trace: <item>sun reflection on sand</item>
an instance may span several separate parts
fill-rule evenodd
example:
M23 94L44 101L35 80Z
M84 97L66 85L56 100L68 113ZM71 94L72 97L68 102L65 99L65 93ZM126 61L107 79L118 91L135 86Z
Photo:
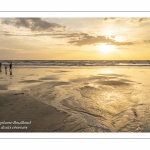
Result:
M103 69L102 68L99 72L103 74L113 74L114 72L114 70L107 68Z

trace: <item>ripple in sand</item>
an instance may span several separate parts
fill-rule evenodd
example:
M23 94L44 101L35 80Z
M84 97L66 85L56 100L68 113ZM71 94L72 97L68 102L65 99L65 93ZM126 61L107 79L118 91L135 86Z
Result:
M42 82L44 81L36 80L26 80L22 81L19 81L19 83L34 83L38 82Z
M129 83L124 82L117 80L119 81L115 81L111 80L109 81L102 81L98 82L100 81L96 82L104 85L115 86L126 86L131 84Z
M40 78L40 80L58 80L58 78L56 77L44 77Z
M8 86L6 85L0 85L0 90L7 90L8 88Z

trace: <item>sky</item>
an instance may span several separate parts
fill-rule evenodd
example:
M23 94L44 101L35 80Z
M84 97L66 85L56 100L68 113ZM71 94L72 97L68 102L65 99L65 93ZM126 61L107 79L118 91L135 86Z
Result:
M150 60L150 18L93 18L89 18L84 18L0 18L0 60Z

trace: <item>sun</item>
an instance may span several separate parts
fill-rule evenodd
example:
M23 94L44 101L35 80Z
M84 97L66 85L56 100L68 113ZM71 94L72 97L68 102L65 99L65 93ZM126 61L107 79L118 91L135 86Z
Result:
M113 45L102 44L98 46L98 50L103 53L106 54L107 54L111 53L115 51L115 46Z

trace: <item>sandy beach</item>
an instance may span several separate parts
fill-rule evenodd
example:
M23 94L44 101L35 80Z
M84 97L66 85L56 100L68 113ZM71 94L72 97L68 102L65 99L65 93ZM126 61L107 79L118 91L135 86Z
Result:
M4 67L0 73L0 132L150 132L150 103L149 99L150 83L150 71L148 66L109 66L89 67L84 67L14 67L11 75L9 71L5 72Z

